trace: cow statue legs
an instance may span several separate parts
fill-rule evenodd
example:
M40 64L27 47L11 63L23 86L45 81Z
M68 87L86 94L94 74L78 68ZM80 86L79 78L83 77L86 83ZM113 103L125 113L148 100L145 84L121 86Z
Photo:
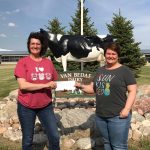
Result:
M97 59L97 60L100 64L101 67L105 65L105 59L104 54L100 54L98 58Z
M62 55L61 57L61 61L60 59L56 59L56 61L61 62L62 62L63 70L65 73L67 70L67 62L68 58L71 58L72 62L74 60L77 62L83 62L81 61L85 62L89 62L91 61L87 61L85 57L85 59L80 58L82 59L77 59L72 57L69 52L67 55ZM97 59L98 60L94 59L100 63L100 66L104 66L105 64L105 58L103 53L101 53L101 55L100 53Z
M61 57L62 61L62 64L64 72L68 71L67 70L67 57L62 55Z

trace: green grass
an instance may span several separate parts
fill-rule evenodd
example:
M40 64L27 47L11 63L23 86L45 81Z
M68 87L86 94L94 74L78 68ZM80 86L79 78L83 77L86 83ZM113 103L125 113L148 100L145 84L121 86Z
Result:
M21 150L21 143L17 142L14 142L4 138L1 136L0 137L0 150Z
M131 140L129 142L129 150L150 150L150 137L146 138L145 138L139 141L135 141Z
M17 83L15 78L13 74L15 65L0 65L0 99L4 98L4 97L8 96L9 92L13 90L17 89Z
M139 85L147 84L150 85L150 66L145 66L141 68L141 71L138 78L137 79L138 86Z

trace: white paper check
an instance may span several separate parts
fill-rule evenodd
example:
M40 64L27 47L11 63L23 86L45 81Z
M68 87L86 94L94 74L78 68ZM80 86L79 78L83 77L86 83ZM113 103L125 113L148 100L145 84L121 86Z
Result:
M74 84L75 86L75 81L58 81L56 82L57 84L57 89L56 87L55 91L59 91L70 90L75 90Z

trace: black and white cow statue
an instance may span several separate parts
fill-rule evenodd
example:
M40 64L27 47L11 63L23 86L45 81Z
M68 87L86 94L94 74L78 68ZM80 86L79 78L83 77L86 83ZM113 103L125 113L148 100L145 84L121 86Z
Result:
M94 36L76 35L65 35L48 33L48 32L42 29L40 29L40 33L41 33L48 39L49 47L53 54L57 62L62 62L63 70L66 71L67 71L67 61L86 62L97 61L102 62L100 61L104 61L104 50L105 44L106 44L113 41L114 40L113 36L109 35L108 35L105 37Z

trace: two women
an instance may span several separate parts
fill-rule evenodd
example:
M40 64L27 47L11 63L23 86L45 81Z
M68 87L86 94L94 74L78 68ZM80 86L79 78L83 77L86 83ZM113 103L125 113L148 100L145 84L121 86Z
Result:
M21 59L16 66L15 71L15 75L17 79L19 87L18 104L18 114L21 125L23 136L22 142L22 146L23 150L31 150L36 116L38 116L40 120L46 131L49 141L50 149L55 150L59 150L59 136L55 117L52 105L52 100L51 89L55 89L57 85L56 85L55 81L57 78L57 73L51 61L46 58L42 57L47 49L47 44L44 40L41 34L37 32L38 33L30 33L27 44L29 52L29 56ZM79 83L76 83L75 86L88 93L96 93L96 123L103 138L104 142L104 150L127 150L127 143L131 117L131 109L135 99L136 93L136 82L134 77L130 70L125 66L119 63L120 49L119 45L113 42L106 47L105 52L106 65L98 69L94 78L90 85L83 85Z

